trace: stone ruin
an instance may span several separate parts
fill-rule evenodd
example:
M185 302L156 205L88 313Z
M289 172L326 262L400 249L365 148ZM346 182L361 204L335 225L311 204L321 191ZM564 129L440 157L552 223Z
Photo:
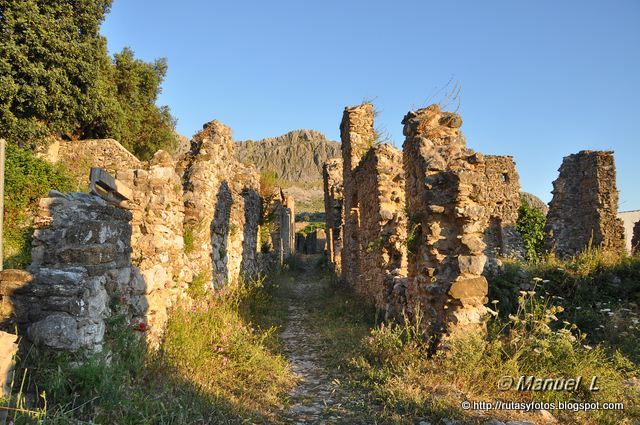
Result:
M255 167L242 165L235 159L234 146L230 128L216 120L203 125L203 130L195 135L190 150L184 160L184 190L185 230L189 241L188 256L193 272L204 276L218 287L238 277L242 272L252 274L258 270L256 251L258 244L257 236L258 224L261 214L261 205L259 193L259 175Z
M356 283L358 290L373 301L388 316L401 317L405 303L406 278L407 274L405 201L404 178L402 170L402 153L388 144L381 144L373 147L365 154L355 172L360 213L359 228L359 267L361 273Z
M37 344L51 349L101 351L107 318L120 313L152 348L157 346L166 325L169 310L178 300L187 297L188 287L196 278L209 282L209 287L219 287L245 277L268 272L275 262L277 252L258 252L262 201L259 194L259 174L254 167L241 164L235 159L230 129L215 120L194 137L189 153L177 161L161 150L148 162L140 162L117 143L89 143L80 153L90 156L74 158L81 165L100 166L101 159L117 179L101 172L126 193L121 202L109 196L80 193L63 194L53 191L41 201L34 232L33 261L27 271L7 270L0 272L1 317L4 330L11 331L17 326L21 333ZM284 209L289 213L285 223L276 224L287 232L288 250L293 249L294 214L292 197L284 200ZM58 149L58 160L68 163L73 160L65 147ZM112 160L123 155L123 163ZM91 148L97 149L95 157L91 157Z
M343 243L341 253L341 276L343 281L351 285L355 285L359 278L360 270L358 233L360 216L355 170L364 154L373 146L376 136L374 129L374 110L372 104L366 103L352 108L345 108L340 126L342 156L343 160L343 233Z
M271 236L273 246L278 255L281 267L287 258L295 254L296 243L295 224L295 202L293 197L289 195L285 195L283 191L280 191L280 197L275 203L272 215L276 218L275 223L275 228Z
M487 246L484 240L489 223L489 210L483 203L489 200L483 198L486 164L484 156L466 148L464 136L459 129L463 122L457 114L442 112L436 104L426 108L410 113L403 119L405 140L403 147L403 157L406 176L407 204L410 237L409 248L409 270L407 294L407 308L413 317L421 316L427 329L434 335L448 335L479 326L486 311L484 305L487 301L488 286L486 278L482 275L487 258L485 251Z
M410 113L403 120L405 140L402 155L393 146L376 144L372 104L345 108L341 124L342 158L325 163L323 175L325 199L328 259L333 271L365 298L384 311L387 318L398 319L405 314L414 319L420 317L425 328L437 339L481 328L486 308L488 285L485 275L500 272L502 257L522 258L524 251L521 238L516 229L520 199L519 177L512 157L480 154L469 149L461 131L462 119L456 113L442 112L436 104ZM618 254L624 250L624 233L621 221L617 218L618 196L615 183L615 167L612 152L584 151L565 158L554 186L553 197L547 217L547 247L562 257L575 255L591 246ZM635 226L634 246L640 245L640 223Z
M298 253L309 255L324 253L326 242L326 233L324 229L317 229L305 235L300 232L296 233L295 238L295 251Z
M127 294L133 314L136 307L135 297L143 295L145 291L143 279L131 263L131 212L111 205L97 196L81 193L66 195L52 191L49 197L41 199L35 225L32 255L32 263L27 271L9 270L2 272L3 324L4 329L17 325L20 332L38 345L54 349L101 351L111 297L117 294ZM139 312L142 317L146 312L146 308Z
M485 156L466 148L464 137L459 129L463 121L458 115L441 111L437 105L409 113L403 121L406 139L402 153L390 145L376 145L373 127L373 107L369 104L345 109L341 125L343 174L341 179L335 174L339 159L326 164L324 173L325 201L329 233L328 252L334 268L341 266L341 279L382 310L387 318L401 320L405 314L414 318L420 315L426 327L434 334L450 334L480 326L488 289L484 274L490 265L499 266L499 256L522 256L522 242L515 228L520 201L519 180L513 159L507 156ZM341 265L330 255L341 248ZM342 235L341 244L336 242L335 235Z
M336 158L325 163L323 167L323 176L324 198L326 225L326 244L329 263L333 273L339 277L342 273L341 268L341 264L344 217L343 210L343 202L344 198L343 189L343 180L342 176L343 168L342 158Z
M545 230L546 235L545 244L547 249L560 257L574 256L590 247L599 248L606 252L620 254L625 250L624 227L622 221L617 217L618 203L618 193L616 187L616 175L613 151L582 151L565 157L559 171L559 176L553 183L553 197L550 203Z

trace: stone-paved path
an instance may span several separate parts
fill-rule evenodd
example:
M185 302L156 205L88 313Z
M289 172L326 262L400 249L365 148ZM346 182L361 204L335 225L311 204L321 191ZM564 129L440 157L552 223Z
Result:
M291 402L289 408L283 415L282 420L287 423L300 424L315 424L376 423L370 419L365 420L356 405L364 403L362 398L344 389L340 384L342 378L338 372L327 367L322 360L323 344L321 338L313 332L311 312L316 308L323 308L316 303L325 287L323 282L313 264L316 257L302 257L304 272L290 286L287 322L281 334L284 347L284 352L300 382L290 395Z

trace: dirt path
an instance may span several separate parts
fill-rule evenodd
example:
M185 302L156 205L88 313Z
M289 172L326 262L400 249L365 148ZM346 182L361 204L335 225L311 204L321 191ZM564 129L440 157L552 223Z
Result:
M363 403L362 397L347 390L341 384L343 378L339 372L328 367L322 357L326 347L321 338L314 331L318 324L310 322L318 317L313 315L314 309L321 309L323 292L328 290L329 281L314 265L318 258L314 256L301 256L304 271L286 284L289 298L287 321L281 335L284 347L284 353L301 381L290 395L291 399L290 407L283 415L282 419L287 423L303 424L372 423L371 419L364 419L362 410L357 407Z

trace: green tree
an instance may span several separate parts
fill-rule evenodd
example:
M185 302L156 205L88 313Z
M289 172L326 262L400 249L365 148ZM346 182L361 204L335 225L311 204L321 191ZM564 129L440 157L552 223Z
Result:
M101 75L111 66L106 50L106 39L99 34L100 26L111 5L112 0L68 0L62 1L34 0L0 0L0 135L21 145L34 144L52 133L69 138L76 138L109 129L104 117L112 116L115 105L114 90L99 83Z
M150 159L158 149L163 149L173 152L177 145L177 139L175 131L175 120L171 115L168 106L156 107L157 98L161 91L161 85L167 71L167 61L163 58L150 63L134 58L134 53L129 47L114 56L114 69L112 75L117 91L117 99L121 113L112 137L116 138L128 149L141 159Z
M177 142L174 131L175 121L166 106L158 107L155 103L168 66L165 59L147 63L134 58L133 51L127 48L110 60L107 52L106 39L98 32L113 0L0 0L0 136L21 146L35 146L43 143L47 136L54 135L69 139L112 137L119 140L129 149L142 159L148 159L160 148L172 151Z
M526 200L522 199L518 217L516 224L516 230L521 234L526 252L527 258L530 262L535 262L543 255L544 247L544 228L546 221L545 215L539 210L530 206Z

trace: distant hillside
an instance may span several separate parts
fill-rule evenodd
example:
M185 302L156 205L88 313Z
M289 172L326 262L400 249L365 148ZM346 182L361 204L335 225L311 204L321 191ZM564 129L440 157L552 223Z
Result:
M322 166L327 160L341 155L339 142L329 140L321 133L315 130L294 130L282 136L255 141L249 140L237 142L235 152L239 161L255 164L262 171L272 170L277 173L279 179L291 182L316 182L322 180Z

